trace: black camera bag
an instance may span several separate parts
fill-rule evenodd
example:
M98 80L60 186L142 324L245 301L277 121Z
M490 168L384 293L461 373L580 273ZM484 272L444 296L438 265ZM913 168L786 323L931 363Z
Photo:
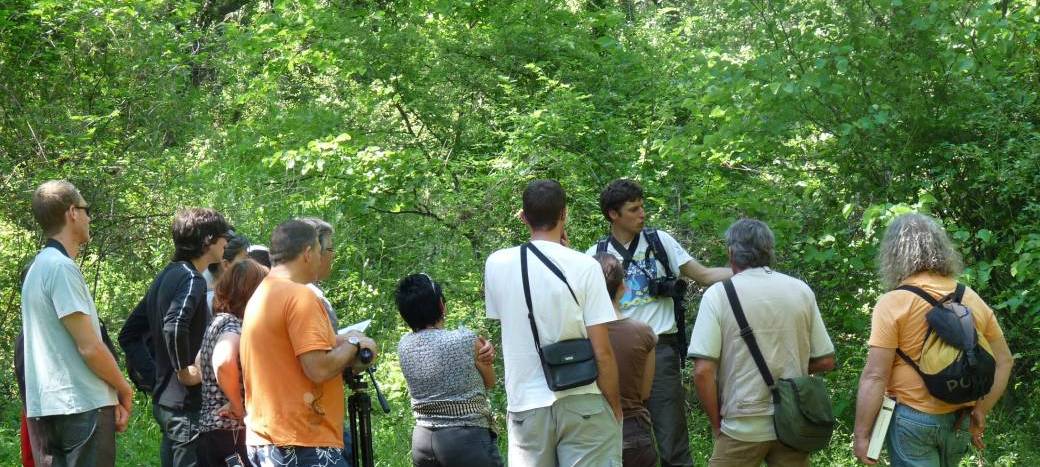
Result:
M520 254L523 286L532 334L542 365L544 375L549 388L554 391L560 391L586 385L595 382L598 375L598 369L593 348L588 338L568 339L544 346L540 344L539 336L533 313L533 308L528 274L527 255L529 249L547 268L563 281L576 304L581 305L562 272L531 243L527 243L521 246Z

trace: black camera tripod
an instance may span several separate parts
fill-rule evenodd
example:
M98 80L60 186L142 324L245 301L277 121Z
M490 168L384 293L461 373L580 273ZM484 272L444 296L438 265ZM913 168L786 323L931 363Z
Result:
M375 391L381 408L384 413L390 414L389 405L379 387L374 376L375 366L369 367L361 373L344 375L352 392L347 401L350 424L352 451L351 467L374 467L372 427L371 422L371 398L367 391L368 384L363 380L365 374L369 374L369 379ZM362 349L359 357L362 363L369 363L372 359L372 352L368 349Z

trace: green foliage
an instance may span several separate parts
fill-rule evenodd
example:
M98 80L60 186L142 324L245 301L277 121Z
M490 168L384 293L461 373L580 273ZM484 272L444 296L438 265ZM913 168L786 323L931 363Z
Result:
M996 310L1017 361L1008 395L993 415L986 461L999 465L1032 465L1037 459L1040 352L1040 203L1040 10L1034 2L929 0L652 2L450 1L443 0L246 2L9 0L0 7L0 192L8 202L0 206L0 357L7 362L19 327L17 274L40 244L27 206L31 190L42 180L60 177L73 181L99 212L81 264L104 319L114 332L169 254L168 223L177 206L211 205L225 212L240 231L262 244L279 221L301 214L322 216L335 224L338 260L327 292L344 321L376 317L373 330L387 352L380 374L396 411L375 424L382 465L404 465L411 425L406 390L392 351L405 328L396 315L390 293L400 276L423 269L446 284L451 325L463 324L497 338L498 328L482 318L481 270L488 253L524 239L523 227L515 217L523 184L533 177L557 177L570 192L570 239L582 248L606 232L596 201L601 187L618 176L637 178L646 186L650 223L671 230L702 263L717 265L726 261L720 233L736 218L752 215L771 224L778 238L778 268L803 278L814 288L838 351L840 369L830 375L841 426L832 448L814 460L818 464L853 465L849 442L857 380L865 356L871 306L882 291L873 268L877 244L888 219L910 210L932 213L950 230L968 266L962 279L977 289ZM121 465L150 465L156 434L145 404L138 404L132 433L120 437ZM706 459L711 444L703 415L690 403L695 458ZM7 461L15 434L9 422L0 428L0 455ZM504 413L504 393L494 391L493 406ZM8 377L1 388L5 397L15 392ZM4 405L4 420L13 420L14 408Z

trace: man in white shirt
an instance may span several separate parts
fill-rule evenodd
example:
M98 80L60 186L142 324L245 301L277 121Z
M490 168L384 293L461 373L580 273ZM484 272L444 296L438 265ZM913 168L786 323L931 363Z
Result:
M715 284L706 291L702 299L691 339L688 356L695 359L694 381L698 395L711 423L716 441L709 463L711 467L759 465L764 461L770 466L809 466L809 455L783 445L777 440L773 425L773 408L771 394L743 338L723 284ZM835 365L833 345L827 333L812 290L802 281L772 270L774 237L767 225L757 220L743 219L731 225L725 235L733 275L732 284L763 357L774 380L798 377L832 370Z
M606 324L617 319L598 262L588 256L568 248L564 225L566 221L566 194L555 180L533 180L524 189L522 219L531 231L530 243L526 244L531 309L535 320L540 343L543 347L563 340L590 338L598 371L596 382L560 391L551 390L546 380L528 314L521 269L521 246L496 251L488 258L485 271L485 293L488 318L501 321L508 413L509 465L526 467L583 466L621 466L621 413L616 367ZM532 250L537 250L567 279L565 284Z
M602 213L610 223L610 236L587 249L587 254L593 255L600 251L608 252L622 262L628 290L621 300L622 315L648 324L659 337L655 351L655 368L650 398L647 402L662 467L681 466L692 466L686 422L686 396L680 373L680 341L686 337L678 332L674 299L667 293L655 289L653 283L669 276L677 280L680 275L705 286L730 277L730 269L705 267L695 259L668 233L660 230L645 229L644 194L641 186L633 180L619 179L610 183L601 193L599 202Z
M67 181L47 181L34 192L32 200L33 215L48 240L29 268L22 287L22 327L25 351L26 413L35 450L42 456L36 459L37 465L88 466L113 466L115 462L115 433L126 430L132 407L132 389L121 373L113 355L103 342L102 329L94 302L76 261L82 247L90 238L91 209L75 187Z

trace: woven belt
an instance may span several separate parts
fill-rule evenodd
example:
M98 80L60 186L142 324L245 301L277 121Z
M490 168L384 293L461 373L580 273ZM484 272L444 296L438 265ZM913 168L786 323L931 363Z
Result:
M476 415L482 416L488 420L489 427L493 429L494 425L490 408L489 402L484 396L478 396L469 400L459 401L443 401L415 402L412 407L413 413L417 418L422 417L435 417L458 418Z

